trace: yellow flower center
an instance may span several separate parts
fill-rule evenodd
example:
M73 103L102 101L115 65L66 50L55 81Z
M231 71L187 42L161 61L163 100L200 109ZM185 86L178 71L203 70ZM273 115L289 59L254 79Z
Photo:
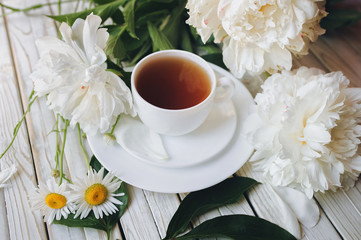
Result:
M45 201L46 205L50 207L51 208L55 209L59 209L65 206L67 202L67 200L63 195L55 193L51 193L46 196Z
M272 6L269 4L268 4L261 6L261 8L259 10L259 11L264 13L264 12L266 8Z
M103 203L106 199L108 193L107 189L104 185L100 184L94 184L88 188L85 193L85 199L88 204L93 205L98 205Z

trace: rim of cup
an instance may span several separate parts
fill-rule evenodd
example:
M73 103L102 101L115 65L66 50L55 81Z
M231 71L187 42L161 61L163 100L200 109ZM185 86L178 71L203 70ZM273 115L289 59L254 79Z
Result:
M213 70L206 60L195 54L184 50L173 49L169 50L163 50L152 53L146 56L137 63L132 71L131 80L131 87L132 93L137 95L140 100L145 103L151 107L161 111L169 112L173 112L190 111L201 106L202 105L206 104L215 92L217 79ZM135 74L138 69L142 67L147 61L152 61L149 59L158 55L162 55L159 58L167 56L177 57L181 58L186 59L193 62L202 68L206 73L211 84L211 91L205 99L199 103L190 107L179 109L169 109L156 106L146 100L141 96L136 88L135 83L136 78ZM199 61L193 61L194 58ZM199 65L199 62L204 63Z

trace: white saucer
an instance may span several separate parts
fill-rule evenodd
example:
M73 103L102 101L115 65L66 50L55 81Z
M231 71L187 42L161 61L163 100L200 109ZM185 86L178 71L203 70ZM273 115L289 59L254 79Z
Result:
M140 160L130 155L118 145L111 146L105 143L101 134L87 137L92 151L105 168L114 171L117 177L130 184L143 189L160 192L171 193L189 192L198 190L209 187L222 181L227 178L239 169L247 161L253 150L253 148L246 140L242 133L242 129L243 123L248 113L249 106L255 104L251 95L241 82L234 78L230 73L215 65L210 64L215 71L217 76L226 76L234 80L236 86L234 94L230 102L219 108L215 107L208 119L202 126L203 130L199 129L190 134L181 137L163 137L165 147L170 155L170 159L168 163ZM176 142L181 142L182 148L177 150L174 146ZM216 120L218 113L220 118L224 120L224 124ZM201 131L212 129L213 134L203 132ZM220 127L219 130L213 130L214 126ZM185 157L182 163L182 157ZM227 116L227 112L231 115ZM176 159L177 161L170 161Z
M180 136L171 136L161 135L164 146L168 154L169 158L165 160L151 159L146 159L134 156L147 163L161 167L187 167L192 165L199 164L210 159L224 149L228 145L232 138L236 129L237 123L237 117L234 105L232 101L228 101L224 103L215 105L204 123L196 130L188 134Z

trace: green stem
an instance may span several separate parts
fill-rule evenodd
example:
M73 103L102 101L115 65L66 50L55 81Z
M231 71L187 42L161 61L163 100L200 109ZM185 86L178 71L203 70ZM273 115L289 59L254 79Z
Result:
M57 2L58 8L58 13L60 16L61 12L61 8L62 0L58 0L58 4Z
M56 121L56 145L55 162L55 170L58 170L59 156L60 149L59 148L59 125L58 127L59 121L59 114L57 114Z
M267 78L269 77L272 76L269 72L265 71L264 70L263 75Z
M65 176L64 174L63 179L64 179L71 184L72 184L72 181L66 177Z
M109 230L108 228L106 234L107 232L107 240L110 240L111 232L110 228Z
M112 127L112 128L109 134L113 135L115 128L120 118L120 116L119 114L116 120L116 121Z
M33 89L28 99L28 101L32 101L31 100L33 97L35 93L35 90Z
M25 119L26 116L28 112L29 112L32 105L37 98L37 96L35 96L30 102L27 108L27 109L23 115L21 119L17 124L14 129L13 136L13 137L9 145L8 146L0 156L0 160L3 157L10 148L12 145L17 135L19 130L20 130L21 125Z
M67 118L65 121L64 133L63 137L62 148L60 154L60 172L59 187L62 183L62 179L64 178L63 167L63 159L65 146L67 133L67 129L69 124L69 120Z
M90 170L90 164L88 156L84 148L82 141L82 136L80 126L78 122L77 124L78 134L78 138L79 142L82 152L84 158L86 162L88 170Z
M3 7L12 11L11 13L19 12L23 12L25 13L30 11L33 10L41 8L45 6L50 6L55 4L59 4L59 1L55 2L51 2L42 4L36 4L26 8L15 8L4 4L0 2L0 7ZM75 0L68 0L63 2L62 3L74 2L73 1ZM3 14L5 15L0 15L1 17L9 14Z

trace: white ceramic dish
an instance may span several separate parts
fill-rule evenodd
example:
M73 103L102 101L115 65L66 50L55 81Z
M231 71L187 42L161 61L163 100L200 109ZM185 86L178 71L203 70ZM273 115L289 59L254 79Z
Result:
M199 128L192 132L181 136L171 136L161 135L164 146L168 154L169 158L165 160L155 159L157 158L147 159L136 156L135 157L147 163L161 167L174 168L186 167L201 163L210 159L225 148L231 140L235 132L237 124L237 117L234 105L232 101L226 101L228 102L215 106L214 106L206 120Z
M181 137L173 137L163 136L164 144L171 158L163 163L134 158L118 145L110 146L105 143L101 134L94 135L88 138L91 149L95 155L105 168L114 172L117 177L130 184L140 188L152 191L170 193L190 192L209 187L222 181L230 176L238 170L248 160L254 148L246 141L245 137L242 133L243 122L248 114L249 107L255 103L251 95L241 82L234 78L230 73L215 65L210 64L216 73L217 77L226 76L233 79L236 85L235 92L230 102L226 104L218 109L214 109L209 117L201 128L199 133L195 132ZM180 141L182 145L182 149L173 148L175 143ZM219 113L222 119L226 121L218 121L216 117ZM182 162L182 155L186 161ZM208 129L212 130L208 132L204 131ZM172 160L177 159L172 164ZM220 131L216 130L219 126ZM229 113L228 117L225 113Z

